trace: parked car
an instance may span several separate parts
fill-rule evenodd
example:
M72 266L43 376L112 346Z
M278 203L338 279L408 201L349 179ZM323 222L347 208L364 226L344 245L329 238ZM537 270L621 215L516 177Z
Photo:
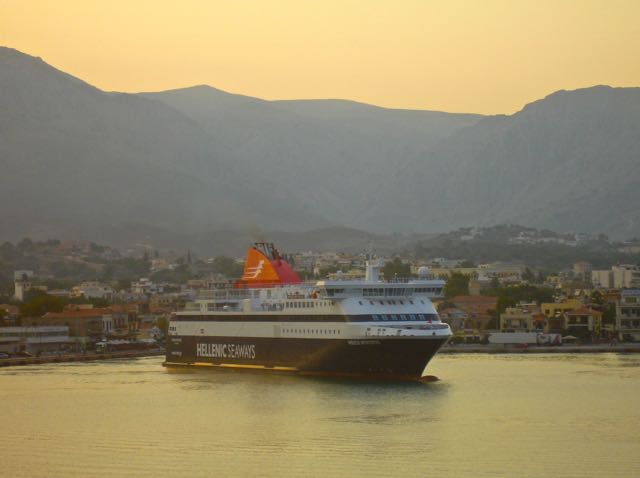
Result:
M4 352L0 352L0 359L10 358L10 355Z

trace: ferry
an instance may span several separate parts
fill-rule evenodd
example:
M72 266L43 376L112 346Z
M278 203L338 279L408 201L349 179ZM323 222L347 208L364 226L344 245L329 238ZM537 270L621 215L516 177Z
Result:
M306 375L414 380L420 380L429 361L452 334L448 324L441 322L431 300L442 296L444 281L430 278L427 267L420 268L418 279L384 281L380 279L381 260L372 258L366 262L365 280L321 280L304 284L272 243L256 243L248 251L242 276L232 288L206 291L172 316L168 329L165 366L195 366L289 372Z

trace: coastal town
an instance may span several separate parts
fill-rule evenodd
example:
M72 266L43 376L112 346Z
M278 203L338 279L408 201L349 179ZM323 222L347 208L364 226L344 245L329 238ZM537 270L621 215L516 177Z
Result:
M17 256L23 259L16 264L31 264L37 267L6 271L0 311L0 359L37 357L82 356L130 351L161 353L170 316L203 291L233 287L242 270L244 259L225 256L199 257L192 253L160 252L143 247L123 253L114 248L99 246L91 242L53 240L37 243L25 240L15 246L6 242L0 249L5 265ZM465 350L465 346L534 348L538 346L615 346L640 342L640 267L636 264L613 264L606 269L597 269L587 261L575 262L571 267L549 274L533 270L523 263L499 261L476 263L468 259L418 258L410 254L397 254L386 259L382 274L385 281L398 281L415 276L426 267L430 277L446 280L443 297L434 301L441 319L449 324L454 334L448 346ZM326 278L341 280L363 278L368 252L307 252L288 253L286 259L304 279L311 281ZM536 241L519 234L517 241ZM73 275L83 278L74 282Z

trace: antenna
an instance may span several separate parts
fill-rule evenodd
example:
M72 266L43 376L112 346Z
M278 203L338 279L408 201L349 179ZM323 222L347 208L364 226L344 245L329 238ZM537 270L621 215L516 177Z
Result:
M373 243L372 240L369 240L368 242L367 257L368 260L373 260L375 254L374 253L375 251L373 247Z

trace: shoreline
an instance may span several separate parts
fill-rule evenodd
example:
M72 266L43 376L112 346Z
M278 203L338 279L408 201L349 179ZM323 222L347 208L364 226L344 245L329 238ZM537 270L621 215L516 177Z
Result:
M134 358L165 355L165 351L160 349L152 349L150 350L137 350L119 351L89 354L71 354L55 356L25 357L16 357L0 359L0 367L22 366L46 364L57 363L84 362L92 361Z
M438 352L438 354L448 353L452 354L461 353L511 354L561 353L640 353L640 343L634 343L630 344L619 344L611 346L607 344L587 345L570 345L548 346L540 346L534 345L526 347L513 345L464 345L444 346Z

